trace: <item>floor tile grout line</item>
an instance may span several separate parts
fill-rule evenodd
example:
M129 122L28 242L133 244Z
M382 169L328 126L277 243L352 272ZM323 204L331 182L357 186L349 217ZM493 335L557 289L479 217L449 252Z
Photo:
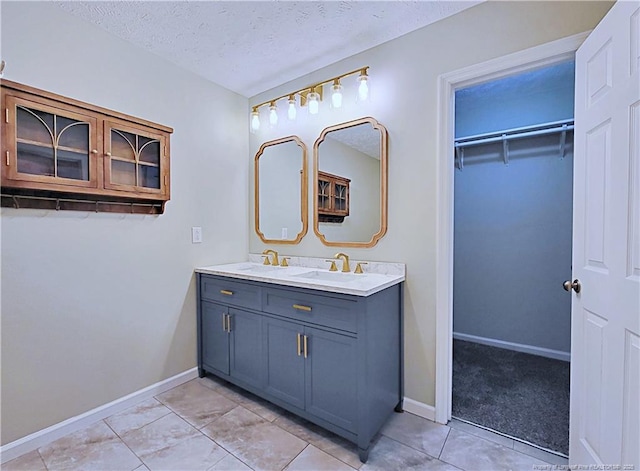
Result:
M439 460L440 459L422 450L420 450L414 447L392 437L386 436L388 435L380 434L383 435L390 440L409 448L417 452L425 455L433 459Z
M288 466L310 446L310 443L304 440L303 440L306 444L307 445L289 461L286 465L282 467L280 471L284 471ZM301 437L296 437L299 438Z
M449 427L447 434L444 441L443 442L438 455L437 459L441 461L442 461L440 457L441 457L447 441L451 432L451 428Z
M101 420L116 436L131 452L140 462L141 464L146 466L146 464L142 458L132 449L129 446L123 439L106 421L107 418ZM140 467L140 463L134 469L133 467L132 471Z
M308 441L304 439L298 435L286 429L278 424L277 421L277 417L272 424L278 427L282 430L300 439L317 448L327 454L355 470L359 470L359 468L355 468L348 463L338 457L334 455L328 451L322 449ZM285 415L281 417L286 418ZM338 435L335 436L339 437Z

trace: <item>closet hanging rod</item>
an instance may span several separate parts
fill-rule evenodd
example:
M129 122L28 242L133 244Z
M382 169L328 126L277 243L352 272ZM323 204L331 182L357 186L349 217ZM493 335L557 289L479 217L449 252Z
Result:
M455 139L454 147L459 148L504 141L504 140L524 138L569 131L574 129L574 120L564 120L562 121L553 122L537 125L511 129L495 132L471 136Z

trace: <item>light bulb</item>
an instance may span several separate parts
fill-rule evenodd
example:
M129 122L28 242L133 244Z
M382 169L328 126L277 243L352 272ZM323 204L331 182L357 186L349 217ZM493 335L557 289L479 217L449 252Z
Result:
M288 102L289 103L288 108L287 114L290 121L294 121L296 118L297 114L297 110L296 106L295 97L291 95Z
M368 80L368 76L367 76L364 71L361 76L357 79L359 80L358 95L359 101L365 101L368 99L369 91Z
M269 122L271 127L273 127L277 126L278 122L277 108L274 102L272 102L269 108Z
M342 87L339 82L339 80L335 80L337 81L334 81L334 85L332 87L332 95L331 99L332 107L335 108L340 108L342 105L342 97L343 99L342 91Z
M259 113L255 108L251 114L251 131L254 133L258 131L260 127L260 122Z
M315 92L312 92L308 94L307 99L308 109L310 114L314 115L318 113L319 109L319 94Z

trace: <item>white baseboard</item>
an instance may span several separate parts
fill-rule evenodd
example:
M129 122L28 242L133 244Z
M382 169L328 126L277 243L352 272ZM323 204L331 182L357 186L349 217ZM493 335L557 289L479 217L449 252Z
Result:
M70 433L75 432L103 419L115 414L197 377L197 367L186 371L120 398L113 401L24 437L0 447L0 463L5 463L22 455L46 445Z
M428 420L435 421L435 407L404 397L403 402L403 407L404 411L417 415Z
M499 340L453 332L453 337L454 339L472 342L495 347L521 352L570 362L571 358L570 352L567 352L528 345L515 343Z

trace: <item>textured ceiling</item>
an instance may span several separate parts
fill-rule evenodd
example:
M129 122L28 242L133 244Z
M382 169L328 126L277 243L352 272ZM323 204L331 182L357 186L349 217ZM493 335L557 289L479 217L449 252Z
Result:
M375 159L380 160L380 131L373 128L371 124L367 123L330 132L326 135L326 139L333 139L339 142Z
M72 1L55 3L61 8L74 15L89 21L117 36L164 58L184 68L245 96L250 97L308 73L459 12L481 1L262 1L170 1L166 2L144 1Z

